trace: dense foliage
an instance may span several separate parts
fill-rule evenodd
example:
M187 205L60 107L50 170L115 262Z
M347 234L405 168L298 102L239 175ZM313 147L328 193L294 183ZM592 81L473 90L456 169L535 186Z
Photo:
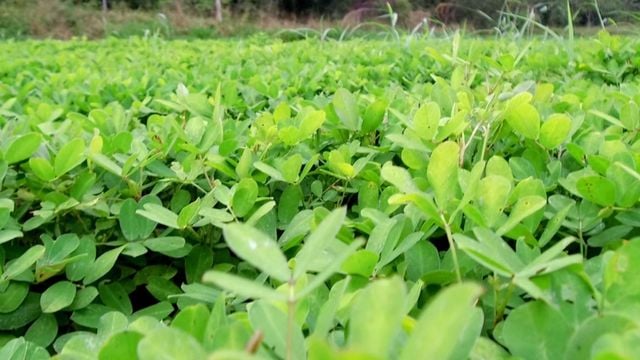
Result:
M640 277L640 178L639 41L602 34L597 39L568 41L447 39L345 42L310 40L286 43L264 37L238 41L164 41L157 38L87 42L24 41L0 43L0 359L117 359L229 359L505 359L511 356L524 359L633 359L640 352Z

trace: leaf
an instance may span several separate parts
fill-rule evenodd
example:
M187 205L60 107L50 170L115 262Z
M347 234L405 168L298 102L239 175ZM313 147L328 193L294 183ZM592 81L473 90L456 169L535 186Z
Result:
M441 359L449 359L454 352L463 356L467 357L471 350L458 348L461 342L463 332L467 329L476 330L469 326L473 320L478 318L473 316L476 301L483 291L480 286L472 283L461 283L449 287L440 292L421 314L412 333L400 355L400 360ZM475 337L479 336L478 332Z
M363 120L361 129L362 133L367 134L373 132L378 129L384 119L385 114L388 106L388 101L381 99L377 99L368 106L363 116Z
M213 266L213 252L210 247L199 245L192 248L188 256L185 257L185 274L187 283L191 283L200 282L204 273Z
M413 118L413 126L418 135L423 139L429 141L433 139L437 132L441 116L440 107L436 102L428 102L419 108Z
M381 170L381 177L386 181L390 183L402 192L407 193L413 193L419 191L409 173L406 169L394 165L390 162L386 162L383 166Z
M17 238L23 237L23 233L21 231L13 230L0 230L0 244L2 244L8 242Z
M324 302L320 308L312 335L313 335L319 338L324 338L334 326L334 319L339 308L343 297L351 279L348 277L335 283L331 289L328 300Z
M54 313L70 305L73 301L76 295L76 289L75 285L68 281L60 281L46 289L42 294L40 301L41 308L44 313Z
M561 145L566 139L571 129L572 123L570 118L564 114L552 114L543 124L540 130L540 138L539 140L542 145L548 149L553 149Z
M117 282L110 284L104 283L98 284L99 295L103 304L126 315L131 315L133 311L133 306L129 297L129 295L121 283Z
M332 101L333 107L344 128L353 131L358 131L360 128L358 108L357 102L355 96L346 89L341 88L336 91Z
M189 334L199 342L203 342L206 329L210 313L206 305L202 304L196 304L182 309L175 317L171 323L171 327L179 329Z
M39 133L28 133L17 138L10 143L6 151L5 160L9 165L20 162L27 159L36 152L40 145L42 138Z
M137 351L138 345L145 335L134 331L123 331L108 338L101 347L98 356L98 360L127 359L138 359Z
M391 350L393 342L399 330L404 313L404 306L406 295L406 289L402 280L396 276L392 278L374 281L358 293L351 307L351 312L347 345L356 350L383 357L387 357Z
M494 175L490 175L480 180L480 181L475 202L479 203L479 207L487 226L494 227L497 223L507 203L511 189L511 182L507 179L501 176Z
M13 330L21 328L29 324L35 320L41 315L40 300L40 294L29 293L25 299L18 308L11 312L7 313L0 313L0 330Z
M269 345L275 349L275 353L282 358L288 357L294 359L305 359L305 353L304 338L301 329L295 325L291 328L287 320L287 314L265 301L261 300L254 303L248 310L249 315L249 319L254 330L260 330L264 335L264 341ZM290 340L291 348L290 347L291 355L288 355L288 340ZM291 329L291 333L288 333L288 329ZM292 335L289 339L287 335Z
M224 136L224 126L223 122L224 120L225 110L221 100L221 87L219 83L214 98L214 108L211 119L207 123L207 125L198 147L201 152L207 152L213 145L222 143Z
M44 181L53 181L56 177L55 171L53 167L49 161L43 158L39 157L33 157L29 159L29 166L34 174L39 178Z
M256 182L251 178L244 178L237 184L233 195L231 203L234 213L239 217L243 217L248 214L255 204L256 200L258 196L258 186Z
M313 259L319 255L335 238L343 223L346 216L346 208L343 207L335 210L325 217L322 221L307 239L301 249L295 256L296 263L293 274L293 278L297 279L301 276L306 273Z
M22 273L28 270L31 266L35 264L37 260L43 256L45 252L45 247L41 245L35 245L30 248L18 258L16 259L7 266L4 271L0 277L1 280L10 280L16 277Z
M155 222L171 228L178 229L180 228L177 223L178 219L178 215L177 215L170 210L160 205L152 203L148 203L143 206L143 210L137 210L135 213Z
M223 233L226 241L232 251L241 258L270 276L282 282L287 282L291 276L291 274L285 257L274 240L255 228L244 224L231 224L223 227Z
M91 153L90 156L91 161L95 162L99 166L111 173L119 177L123 177L123 169L116 163L108 157L103 154L97 153Z
M58 333L58 324L54 315L50 314L43 314L34 322L28 328L24 336L25 340L46 348L53 343Z
M518 134L530 139L537 139L540 131L540 116L536 108L529 103L531 96L529 93L524 92L515 96L508 102L505 114L505 119L512 129Z
M217 271L209 271L204 274L202 282L211 283L223 289L244 297L259 299L284 300L285 296L273 289L267 287L254 281L243 278L239 276Z
M616 196L616 191L615 184L610 180L601 176L596 175L592 176L588 176L577 179L576 188L582 197L596 204L603 206L612 206L615 204Z
M358 250L346 259L343 263L341 267L341 271L347 274L355 275L359 275L368 278L373 274L375 267L378 262L378 255L368 250Z
M200 344L192 337L180 330L166 327L157 329L146 336L138 343L137 352L139 360L159 360L163 359L182 360L201 360L206 358L206 353Z
M189 204L182 209L178 215L177 223L179 228L183 229L193 224L194 221L201 208L201 200L199 197L197 200Z
M79 165L85 160L85 152L86 148L84 142L81 138L77 138L65 144L58 152L55 158L54 167L56 177L60 177Z
M458 144L452 141L447 141L438 145L434 150L431 155L427 170L427 178L433 189L435 194L436 203L440 209L444 209L450 200L455 197L456 193L457 181L458 164L460 149Z
M153 238L143 241L143 245L152 251L162 253L166 253L170 252L184 248L186 242L184 238L175 236L171 236L169 237L165 237Z
M29 284L21 282L10 281L8 285L0 292L0 313L9 313L17 309L23 302L26 298L29 292Z
M89 287L84 287L78 290L75 297L73 301L69 306L69 310L78 310L86 307L92 303L94 299L98 296L98 290L92 286L87 286Z
M110 250L106 252L101 255L90 265L86 271L86 275L83 280L83 284L86 285L90 284L99 279L108 273L113 267L118 257L125 247L121 245L120 247Z
M566 321L561 313L550 306L541 301L533 301L520 306L510 312L501 331L502 339L512 355L526 359L555 359L560 354L564 354L572 331L571 327Z
M539 196L525 196L518 199L508 218L497 231L497 235L501 236L509 232L524 219L533 214L544 207L546 203L546 199Z

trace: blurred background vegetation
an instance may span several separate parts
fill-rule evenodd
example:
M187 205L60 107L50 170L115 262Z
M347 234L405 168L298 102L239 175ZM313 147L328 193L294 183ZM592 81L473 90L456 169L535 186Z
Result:
M353 28L369 22L389 23L389 5L397 15L397 26L411 30L417 27L464 27L470 29L496 29L507 24L517 27L519 23L530 21L551 28L568 26L567 0L344 0L0 0L0 38L42 37L63 38L82 36L97 38L106 36L159 35L170 37L205 37L240 36L260 31L276 31L283 28L297 29ZM634 23L640 18L640 0L569 0L571 19L576 26L597 27Z

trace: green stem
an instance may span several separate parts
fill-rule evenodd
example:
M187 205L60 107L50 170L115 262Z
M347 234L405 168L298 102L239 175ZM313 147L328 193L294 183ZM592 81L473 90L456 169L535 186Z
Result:
M289 282L289 291L287 303L288 310L287 327L286 350L286 360L293 360L293 336L295 317L295 308L296 304L295 289L295 280L291 279Z
M455 270L457 282L460 283L462 280L457 254L457 251L454 243L450 225L446 219L445 220L444 214L440 213L441 219L444 225L444 228L449 245L451 250L452 258Z

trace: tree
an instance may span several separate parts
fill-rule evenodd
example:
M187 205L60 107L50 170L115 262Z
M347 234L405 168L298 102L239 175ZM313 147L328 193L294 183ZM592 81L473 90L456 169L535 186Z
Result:
M221 0L214 0L215 17L217 22L221 22L223 20L222 13L222 5Z

